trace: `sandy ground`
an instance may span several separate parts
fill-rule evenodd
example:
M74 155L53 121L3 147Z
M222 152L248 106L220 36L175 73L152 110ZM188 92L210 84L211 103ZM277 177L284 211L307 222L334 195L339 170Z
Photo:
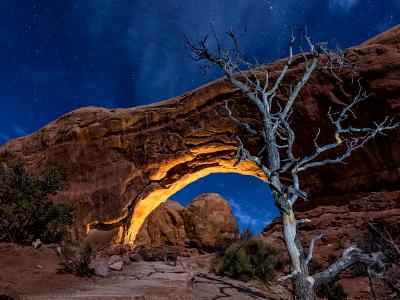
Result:
M31 247L23 247L12 244L0 243L0 295L7 295L22 299L89 299L93 300L108 299L225 299L291 299L284 288L278 285L256 288L249 284L218 276L208 272L209 268L207 264L209 257L205 256L186 258L179 258L177 266L171 266L161 262L135 262L125 266L122 271L112 271L108 278L91 277L87 278L80 278L73 275L60 273L60 260L54 250L45 248L35 249Z

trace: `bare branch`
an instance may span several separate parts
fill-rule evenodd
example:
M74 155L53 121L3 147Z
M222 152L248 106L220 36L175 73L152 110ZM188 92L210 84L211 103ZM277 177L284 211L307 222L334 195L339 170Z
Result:
M302 224L311 222L311 220L307 218L303 219L297 220L297 224L300 225Z
M353 246L346 249L343 253L342 257L325 270L312 276L314 280L315 286L328 283L331 281L342 272L347 269L352 265L357 263L361 263L365 265L371 274L379 278L383 278L386 274L386 269L384 263L384 256L382 252L375 252L370 254L366 254L361 251L358 247ZM380 270L377 272L372 270L375 269Z
M373 138L379 134L384 134L385 131L394 129L400 126L400 123L395 123L393 118L386 117L382 122L378 123L374 122L374 127L357 128L352 126L343 127L342 123L347 120L350 112L355 117L352 109L356 104L366 100L369 96L363 89L359 79L359 91L357 95L350 104L343 108L341 112L335 113L332 113L330 108L328 114L331 121L335 126L334 143L319 146L316 142L319 136L320 132L319 130L314 139L314 144L316 148L312 154L303 158L296 163L292 170L293 174L310 168L322 166L328 164L336 164L341 163L350 156L353 151L356 151L364 146L366 142ZM340 146L344 147L344 152L335 158L330 158L319 161L315 161L321 154L333 149L337 148ZM338 115L336 119L334 115ZM350 135L351 136L342 135L344 134Z
M308 250L308 254L305 260L305 263L307 266L312 258L314 246L316 241L320 240L325 236L322 232L320 235L314 237L310 242L309 248Z
M285 281L292 278L298 274L297 270L290 273L290 274L282 276L283 277L278 278L279 283L280 282Z
M271 172L268 168L264 166L259 157L251 155L251 153L246 149L245 149L243 144L240 138L236 137L237 140L239 144L236 157L237 159L237 163L236 161L235 166L244 161L245 160L249 160L255 163L263 172L267 178L269 178L271 174Z
M365 218L364 219L370 228L381 237L384 241L393 246L393 247L398 255L400 256L400 249L398 245L395 242L392 237L389 233L386 228L384 233L376 228L374 225Z
M229 108L228 106L228 102L229 101L225 100L225 108L227 111L229 116L232 120L235 123L240 126L245 128L249 133L254 134L258 134L258 131L257 131L251 127L248 123L244 123L239 120L235 117L234 116L232 112Z

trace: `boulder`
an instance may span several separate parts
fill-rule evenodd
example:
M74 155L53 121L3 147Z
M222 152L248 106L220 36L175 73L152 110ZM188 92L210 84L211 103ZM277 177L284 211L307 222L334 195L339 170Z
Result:
M94 275L102 277L108 277L109 275L109 271L108 266L106 262L96 262L94 266Z
M123 261L122 256L120 255L114 255L110 256L107 262L107 263L109 266L117 262L122 261Z
M199 196L188 204L183 213L183 217L185 224L185 229L187 237L191 245L197 248L205 250L213 250L220 236L224 234L231 234L232 236L238 233L238 228L229 203L221 196L215 193L207 193Z
M136 245L144 245L155 249L160 248L166 245L179 247L183 247L186 242L186 236L183 217L182 219L182 213L184 209L178 202L172 201L167 201L160 204L148 217L140 229L135 242Z
M191 202L186 207L182 207L178 202L172 201L168 201L161 204L150 214L139 231L135 242L136 246L144 246L148 249L153 250L158 250L166 246L170 246L181 250L186 246L196 247L203 250L213 250L218 239L223 234L230 234L234 235L238 234L238 228L229 204L220 194L207 193L199 196Z
M108 266L109 268L109 269L117 271L121 271L123 267L123 261L118 261Z

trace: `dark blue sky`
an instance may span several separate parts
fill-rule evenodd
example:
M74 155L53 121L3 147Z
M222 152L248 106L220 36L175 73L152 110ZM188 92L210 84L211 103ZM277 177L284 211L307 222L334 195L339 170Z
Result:
M307 26L314 41L327 41L332 46L349 47L400 23L400 0L280 0L263 1L259 0L100 0L0 0L0 144L11 138L32 132L65 113L79 107L91 105L109 107L130 107L162 100L185 92L220 76L216 69L204 76L189 58L183 46L183 34L197 41L209 30L209 21L220 32L232 26L240 30L247 26L247 34L242 43L243 52L249 57L256 57L259 62L269 62L286 55L287 42L290 26L297 28ZM217 191L211 186L216 180L226 185L226 191L233 190L238 193L226 194L240 209L248 199L259 199L257 194L262 185L257 180L236 175L217 175L188 186L190 193L174 198L191 197L205 191ZM256 213L261 207L267 217L271 204L254 204ZM251 226L258 230L262 225L255 226L253 221ZM253 217L251 210L247 209L249 217Z

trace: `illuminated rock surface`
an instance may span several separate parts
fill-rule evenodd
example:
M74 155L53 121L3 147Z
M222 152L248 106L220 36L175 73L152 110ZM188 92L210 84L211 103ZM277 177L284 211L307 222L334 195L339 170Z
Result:
M250 163L240 164L237 168L233 166L237 143L233 134L245 135L243 129L237 127L228 117L223 105L227 99L234 114L239 118L256 124L257 114L255 108L247 103L243 96L224 80L219 80L172 99L150 105L127 109L109 109L93 107L82 108L67 114L30 135L10 141L1 148L0 155L8 153L25 161L32 170L38 171L49 165L63 165L68 169L69 188L56 196L55 201L71 203L78 207L77 225L100 230L117 230L126 242L132 242L148 214L161 203L183 187L201 177L213 172L234 172L262 177ZM400 136L397 130L384 137L380 137L353 155L346 165L330 166L307 173L301 178L302 186L311 193L311 201L307 209L337 206L343 209L348 203L347 194L360 195L371 193L400 190ZM387 115L400 117L400 27L398 26L361 45L348 49L345 55L358 63L360 76L364 79L364 88L373 94L370 99L354 110L360 116L358 120L380 120ZM326 114L330 106L338 110L356 94L358 89L356 84L351 85L349 74L339 74L343 81L339 82L328 70L322 70L314 73L295 107L293 124L296 134L297 146L294 151L299 155L311 151L312 141L317 129L321 128L321 141L331 133ZM300 75L303 69L300 57L296 58L286 80L286 87L280 91L278 97L287 94L288 84ZM255 137L249 136L243 140L251 151L261 150L262 144ZM276 77L285 61L279 61L267 66L272 81ZM378 197L375 201L385 201L385 197ZM122 232L123 223L126 230Z

